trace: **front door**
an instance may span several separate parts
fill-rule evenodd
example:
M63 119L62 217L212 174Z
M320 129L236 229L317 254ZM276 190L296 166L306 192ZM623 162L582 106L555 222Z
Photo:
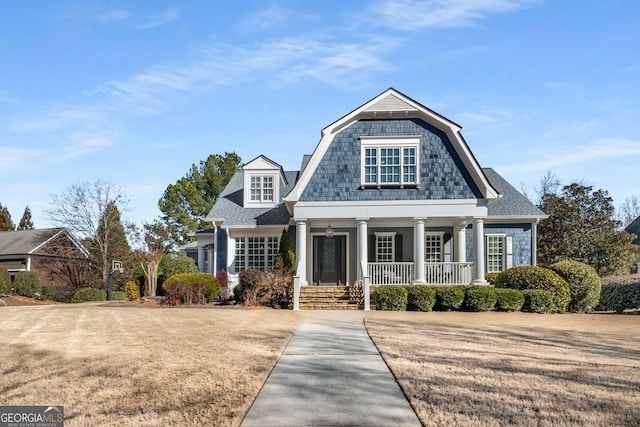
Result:
M323 236L313 236L313 282L318 285L323 284L346 284L346 236L343 235L330 238Z

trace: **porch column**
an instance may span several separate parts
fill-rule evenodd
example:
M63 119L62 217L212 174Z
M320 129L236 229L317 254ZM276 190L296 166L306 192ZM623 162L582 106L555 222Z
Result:
M420 218L415 220L414 245L414 264L415 268L414 275L414 281L411 283L418 284L426 284L425 275L425 219Z
M474 271L472 284L485 284L487 283L484 278L485 274L485 261L484 238L484 223L482 218L475 218L473 226L473 253Z
M201 272L206 272L205 267L205 247L203 246L198 245L197 250L198 248L198 270Z
M357 225L357 235L358 243L357 247L358 267L358 275L357 273L358 280L363 280L368 274L368 240L367 235L368 223L368 219L360 218L356 219Z
M207 248L207 252L209 263L208 267L207 272L215 276L216 272L215 267L216 269L214 260L215 254L214 246L210 244Z
M212 274L215 276L217 273L217 266L218 244L218 228L219 227L214 224L214 240L212 248L212 260Z
M537 228L538 220L534 221L536 222L532 222L532 226L531 247L531 265L536 267L537 263Z
M466 262L466 229L467 223L463 222L454 227L455 238L454 236L455 255L454 262Z
M307 255L306 251L307 247L307 219L301 219L296 221L296 259L297 263L296 270L296 276L300 278L301 285L308 285L307 276Z

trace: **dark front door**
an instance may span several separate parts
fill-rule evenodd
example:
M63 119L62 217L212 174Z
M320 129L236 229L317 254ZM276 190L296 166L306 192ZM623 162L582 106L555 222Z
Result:
M313 236L313 280L314 284L346 284L346 236L336 236L329 238L322 236Z

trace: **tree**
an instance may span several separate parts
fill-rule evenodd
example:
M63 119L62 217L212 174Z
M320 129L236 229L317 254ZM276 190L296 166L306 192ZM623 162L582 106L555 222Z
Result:
M166 225L158 221L151 223L147 223L143 224L142 231L137 230L136 235L139 242L141 243L142 249L136 252L136 258L144 274L147 284L147 295L151 297L155 297L157 292L158 276L158 270L159 264L163 256L168 253L172 245L169 235L169 231Z
M636 195L634 195L629 198L625 199L620 208L618 212L618 219L621 223L621 227L625 228L640 216L640 198Z
M26 206L22 217L17 228L19 230L30 230L34 229L34 225L32 221L32 217L31 212L29 206Z
M290 237L286 228L282 232L279 245L279 250L275 260L275 269L283 269L289 272L294 272L296 267L295 262L295 254L292 248Z
M202 161L198 165L194 164L185 176L167 187L158 203L160 210L163 214L162 218L169 227L170 234L175 243L184 245L188 240L188 233L206 225L203 221L204 217L208 214L220 194L238 169L240 162L240 158L237 154L225 152L225 156L217 155L209 155L206 160Z
M110 256L118 256L120 249L113 247L121 239L119 230L123 229L119 212L126 209L128 201L121 189L115 187L109 182L98 179L94 182L76 182L59 194L51 196L50 206L45 212L46 216L56 225L66 227L86 243L90 251L95 257L94 261L101 274L102 285L106 284L111 263Z
M0 231L11 231L15 230L15 226L13 222L12 221L11 216L7 208L7 207L2 206L1 202L0 204Z
M574 183L563 187L559 194L548 193L543 196L539 206L549 217L541 221L538 227L538 260L541 265L548 266L563 259L570 259L588 264L595 268L600 276L615 274L626 272L637 255L638 248L632 245L633 236L620 230L620 223L615 219L612 199L606 191L600 190L594 192L591 186Z

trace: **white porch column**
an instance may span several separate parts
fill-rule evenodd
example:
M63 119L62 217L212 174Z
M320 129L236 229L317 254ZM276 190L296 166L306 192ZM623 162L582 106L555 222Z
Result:
M532 226L531 247L531 265L536 267L537 263L537 228L538 220L534 221L536 222L532 222Z
M201 272L206 272L205 267L205 247L203 246L198 245L197 250L198 248L198 270Z
M31 258L29 255L26 259L26 262L25 267L26 271L31 271Z
M301 219L296 221L296 259L297 263L296 270L296 276L300 278L301 285L308 285L307 276L307 224L306 219Z
M484 238L484 223L482 218L475 218L473 225L473 256L474 268L472 284L485 284L487 283L484 278L485 274L485 261Z
M454 262L466 262L466 227L468 223L464 222L459 224L454 227L454 237L455 255Z
M217 273L217 266L218 244L218 228L219 227L214 224L214 241L213 245L212 268L213 272L211 273L215 276Z
M368 240L367 235L368 223L368 219L362 218L356 219L357 225L357 235L358 243L357 247L358 267L358 272L357 276L358 280L363 280L368 274Z
M426 284L425 275L425 219L419 218L415 219L414 246L414 252L415 256L414 263L415 268L414 275L414 281L411 283L418 284Z
M214 260L215 260L215 250L213 245L208 245L210 246L207 248L208 262L209 260L207 272L215 276L216 273L215 268L216 268Z

